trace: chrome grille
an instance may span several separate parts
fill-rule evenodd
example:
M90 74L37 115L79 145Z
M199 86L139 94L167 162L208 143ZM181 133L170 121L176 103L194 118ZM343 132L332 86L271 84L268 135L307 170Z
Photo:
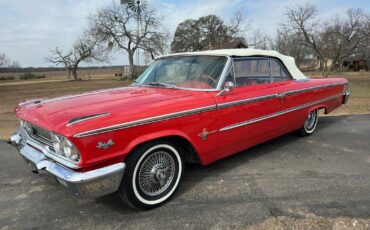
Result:
M29 123L28 122L25 126L26 131L31 138L41 144L48 146L51 151L55 152L55 149L54 149L50 131L44 129L33 124Z

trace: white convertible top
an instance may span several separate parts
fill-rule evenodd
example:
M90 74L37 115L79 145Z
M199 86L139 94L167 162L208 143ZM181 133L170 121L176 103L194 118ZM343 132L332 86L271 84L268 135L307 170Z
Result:
M227 56L247 57L250 56L264 56L275 57L281 60L284 64L292 76L296 80L302 80L307 78L298 68L295 63L295 61L293 57L280 54L279 52L271 50L264 50L247 48L245 49L224 49L204 51L178 53L176 53L165 55L158 57L159 58L165 57L176 56L187 55L185 56L194 55Z

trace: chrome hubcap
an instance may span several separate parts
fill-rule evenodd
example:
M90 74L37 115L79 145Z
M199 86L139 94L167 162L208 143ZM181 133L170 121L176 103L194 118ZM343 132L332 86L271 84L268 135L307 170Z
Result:
M313 112L310 112L305 122L305 125L306 129L311 130L314 126L317 118L317 114L316 111L311 111Z
M149 196L155 196L160 194L168 188L174 178L175 172L175 163L173 157L168 153L163 151L159 151L151 154L143 163L139 171L138 177L139 187L143 193Z

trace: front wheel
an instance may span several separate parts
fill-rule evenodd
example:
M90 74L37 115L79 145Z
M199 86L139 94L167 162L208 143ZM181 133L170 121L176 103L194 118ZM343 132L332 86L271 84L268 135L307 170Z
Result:
M318 114L318 109L314 109L316 110L312 110L308 115L302 127L303 128L300 128L299 132L301 136L308 136L312 134L315 130L318 122L319 112Z
M126 161L126 167L119 193L120 197L131 206L138 209L150 209L161 205L170 199L178 187L183 171L183 161L181 155L181 148L172 142L166 141L155 141L140 146L131 153Z

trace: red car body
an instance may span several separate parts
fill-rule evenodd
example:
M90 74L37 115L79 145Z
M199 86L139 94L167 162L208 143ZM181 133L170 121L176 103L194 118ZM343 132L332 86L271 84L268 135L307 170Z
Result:
M322 107L328 113L342 105L344 85L348 82L340 78L312 79L306 81L289 81L235 88L232 93L218 97L216 92L210 92L147 87L127 87L100 91L53 100L34 106L31 101L20 106L17 110L17 116L22 119L45 129L64 135L74 143L83 155L78 166L82 168L96 168L96 165L122 162L134 147L149 140L171 136L183 138L193 146L202 164L207 165L219 159L299 128L310 110ZM94 130L119 124L123 125L135 121L158 117L175 113L175 115L170 118L119 129L80 137L76 136L88 130ZM301 109L283 114L236 129L220 131L223 127L284 111L313 102L317 103ZM70 126L66 124L73 118L90 114L97 114L103 111L111 114ZM113 139L117 143L111 148L107 149L97 155L96 145L99 141ZM220 104L242 100L247 100L266 96L273 94L273 98L242 103L239 105L222 108ZM210 133L205 141L199 136L205 128ZM175 116L180 113L204 108L204 111ZM282 99L275 95L282 93L288 94Z
M62 135L71 141L77 148L81 155L80 161L71 170L75 172L88 172L124 162L129 154L138 146L149 141L165 138L174 138L187 146L189 154L188 158L199 160L202 165L206 165L240 151L276 137L301 128L310 112L319 109L324 109L325 113L329 113L340 106L348 100L348 81L342 78L312 79L307 78L236 87L231 91L222 94L219 90L194 90L141 86L117 88L46 100L32 100L21 103L15 112L19 118L45 130ZM105 149L97 146L99 142L106 143L113 139L115 143ZM92 114L97 114L96 118L84 118ZM82 118L79 122L72 122L77 118ZM118 188L113 189L99 195L109 193ZM55 159L56 164L62 163ZM39 164L26 157L34 163Z

